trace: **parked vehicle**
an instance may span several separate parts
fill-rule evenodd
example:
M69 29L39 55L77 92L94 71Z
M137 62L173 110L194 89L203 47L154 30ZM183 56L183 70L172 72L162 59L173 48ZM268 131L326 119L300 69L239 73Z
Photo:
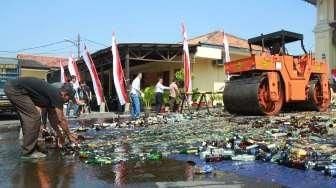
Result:
M20 75L20 65L18 59L14 58L8 58L0 57L0 113L2 113L6 111L13 111L13 107L4 92L4 88L7 81L11 79L17 79Z

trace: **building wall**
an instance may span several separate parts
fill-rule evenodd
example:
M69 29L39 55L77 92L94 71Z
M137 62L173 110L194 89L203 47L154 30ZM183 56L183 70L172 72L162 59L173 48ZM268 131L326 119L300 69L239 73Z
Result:
M223 85L224 87L225 80L225 76L224 69L223 65L218 65L214 63L214 61L207 59L197 59L197 63L192 64L192 85L193 89L198 88L200 92L213 91L215 90L215 85Z
M194 89L198 87L199 91L204 92L218 91L225 85L226 75L224 71L224 67L225 66L216 64L213 60L207 59L203 59L199 58L195 60L197 62L192 64L192 73L193 77L192 82L192 86ZM235 60L247 57L247 54L243 55L231 55L231 60Z
M21 77L33 77L42 79L46 79L47 78L47 74L49 70L40 70L36 69L22 68L21 71Z
M336 68L336 46L332 41L332 36L333 28L329 26L329 22L330 23L335 21L335 15L334 11L335 7L335 0L325 0L321 1L317 1L316 7L317 7L316 25L314 30L315 34L315 46L316 58L321 60L324 56L329 64L330 68Z
M152 62L148 63L136 66L132 66L130 69L130 77L132 80L136 74L137 76L137 73L142 72L143 74L143 79L142 84L144 87L152 85L155 85L159 76L163 76L163 73L168 71L169 73L169 80L165 80L165 84L168 85L174 78L175 74L175 70L179 70L179 69L183 68L183 66L182 62L178 63L178 62Z
M192 88L198 88L201 92L212 91L218 91L219 88L224 86L226 78L223 65L217 65L212 59L200 58L196 58L190 57L191 64L192 76ZM142 72L143 74L142 88L151 85L155 85L159 76L162 76L162 72L169 71L169 82L165 84L167 85L174 79L175 75L175 71L183 68L183 62L151 62L146 64L131 67L130 70L131 80L138 72ZM237 55L233 54L235 55L231 55L231 60L241 59L239 58L247 57L247 54L243 55L241 54ZM181 57L177 57L176 60L181 59Z

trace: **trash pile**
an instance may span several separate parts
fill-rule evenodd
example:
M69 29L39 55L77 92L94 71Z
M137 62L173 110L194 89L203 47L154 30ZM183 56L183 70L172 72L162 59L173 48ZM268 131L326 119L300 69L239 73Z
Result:
M216 162L225 160L246 161L259 161L275 163L298 169L310 169L322 171L327 175L336 177L336 119L326 115L316 116L316 112L299 113L273 117L238 117L227 114L217 110L210 115L204 112L199 112L191 114L173 114L165 116L146 117L136 121L120 120L114 120L110 123L95 124L88 126L83 125L71 128L86 139L78 147L64 147L64 154L79 158L84 162L91 165L104 165L115 164L121 161L134 160L142 161L147 160L158 160L168 157L173 154L179 154L196 155L206 162ZM208 173L212 171L211 166L206 166L199 169L199 173Z

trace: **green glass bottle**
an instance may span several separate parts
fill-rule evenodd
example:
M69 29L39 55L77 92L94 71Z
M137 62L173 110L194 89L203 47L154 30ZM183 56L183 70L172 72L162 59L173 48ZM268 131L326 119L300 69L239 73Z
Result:
M153 151L149 153L148 160L158 160L162 159L162 155L161 152L155 151Z

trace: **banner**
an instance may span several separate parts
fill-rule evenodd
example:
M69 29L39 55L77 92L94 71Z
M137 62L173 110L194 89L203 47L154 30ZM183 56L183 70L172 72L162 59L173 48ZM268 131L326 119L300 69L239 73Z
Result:
M74 86L74 88L78 88L79 86L79 80L81 80L77 65L73 57L69 57L68 64L68 69L71 77L72 76L76 76L76 82Z
M111 48L113 59L113 78L115 87L120 104L123 105L127 102L128 102L128 99L125 84L124 73L122 67L118 49L117 46L115 36L115 35L113 32L112 39L112 44Z
M98 106L99 104L100 106L102 102L104 102L103 90L101 84L100 80L99 79L98 74L96 70L95 65L91 57L91 56L87 50L85 45L83 55L83 58L85 63L88 68L91 78L93 85L94 90L96 97Z
M225 58L225 62L230 62L229 46L229 42L228 41L225 33L223 29L223 42L224 48Z
M66 82L66 78L63 65L61 60L59 61L60 71L60 76L61 78L60 79L61 83L65 83Z
M187 93L191 93L192 91L191 74L190 66L190 62L189 51L187 38L186 29L183 23L182 24L183 45L183 54L184 72L184 84L185 92Z

